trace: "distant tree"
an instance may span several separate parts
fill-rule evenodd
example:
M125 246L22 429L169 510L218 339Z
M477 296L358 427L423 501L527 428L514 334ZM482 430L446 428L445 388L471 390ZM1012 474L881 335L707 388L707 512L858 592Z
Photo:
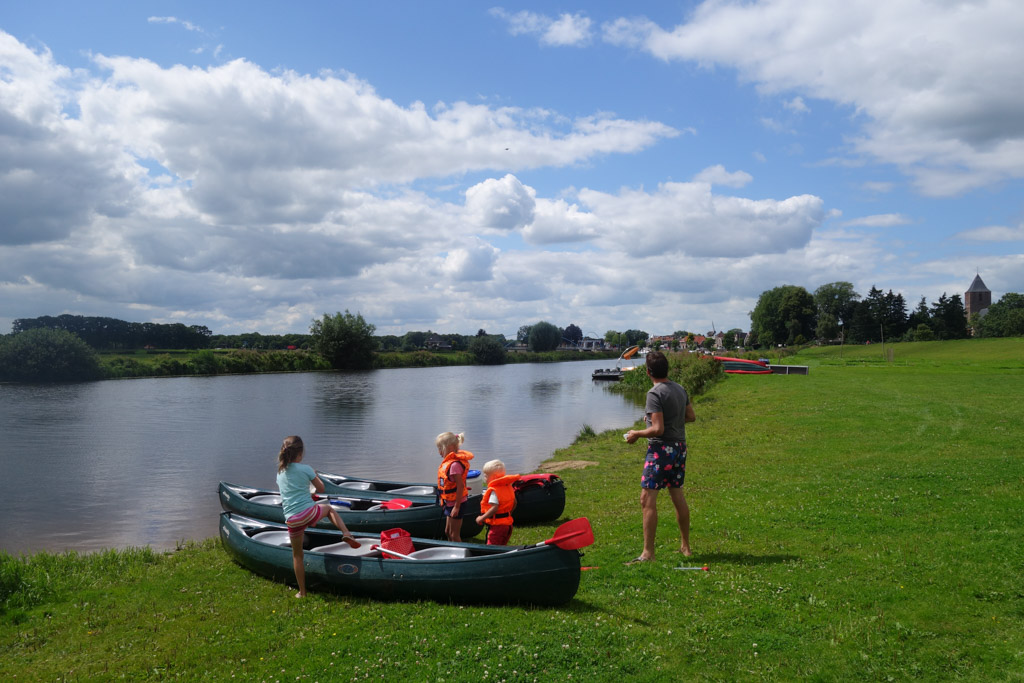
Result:
M944 291L939 299L933 304L930 311L931 315L931 326L939 340L958 339L967 338L968 330L966 315L962 300L957 293L948 298Z
M851 283L843 281L838 281L818 286L813 295L817 318L817 337L823 339L833 339L837 337L840 325L848 325L852 317L854 307L860 296L854 289Z
M781 343L793 344L797 336L812 337L815 329L815 305L813 296L802 287L791 285L784 285L764 292L760 296L754 310L750 313L752 331L756 332L758 340L764 345L771 347Z
M574 324L570 323L565 329L563 333L563 337L575 344L578 344L583 338L583 333L581 329Z
M815 337L825 340L837 338L842 325L848 325L852 317L854 307L860 296L853 288L852 284L843 280L818 286L813 295L817 318L817 325L815 331Z
M503 344L497 337L493 336L484 335L473 337L469 344L469 352L473 355L477 362L483 365L494 365L506 363L506 352Z
M558 328L554 325L545 321L540 321L532 326L530 331L528 343L530 350L536 352L540 352L553 350L557 348L561 342L561 335Z
M715 341L713 337L707 336L701 343L702 347L708 350L712 350L715 345Z
M724 333L723 338L723 348L730 350L735 349L738 345L737 340L739 335L742 334L742 330L737 328L733 328Z
M487 332L482 328L480 328L476 334L477 337L482 337L487 336Z
M95 351L78 336L68 331L45 328L35 328L0 338L0 379L21 382L55 382L91 380L101 378L102 372Z
M376 346L373 336L375 326L366 322L360 314L352 314L346 309L344 314L340 313L330 316L325 313L322 320L313 320L309 331L313 337L313 348L336 369L360 369L372 367L373 353Z
M528 325L523 325L518 329L517 336L517 340L519 343L526 344L528 343L531 331L532 326Z
M935 337L934 333L928 325L924 323L920 323L913 332L913 341L922 342L929 341L933 341Z
M641 345L645 344L649 337L649 333L635 329L630 329L623 333L625 346L627 347L635 345Z
M383 335L376 338L381 351L395 351L402 347L402 338L395 335Z
M402 337L402 345L401 347L403 351L414 351L423 348L430 332L413 331L409 331Z
M614 330L607 330L603 337L605 341L608 345L619 346L622 342L622 333L618 331Z
M909 315L907 320L908 328L915 331L921 324L927 325L930 321L931 317L926 298L922 296L916 308Z
M1024 336L1024 295L1012 292L1008 292L1002 296L1000 300L989 307L988 312L984 317L979 317L971 322L978 337L999 337Z

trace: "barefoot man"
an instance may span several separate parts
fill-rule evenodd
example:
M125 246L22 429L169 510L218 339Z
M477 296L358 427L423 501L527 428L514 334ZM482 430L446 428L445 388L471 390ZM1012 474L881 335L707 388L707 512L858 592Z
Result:
M687 450L685 434L685 423L695 421L695 414L686 391L681 385L667 379L669 364L664 353L653 351L646 356L646 372L654 384L646 395L645 418L648 428L641 430L630 430L625 436L627 443L633 444L640 438L648 438L648 447L641 482L641 502L643 526L643 552L628 564L654 560L657 522L657 496L660 489L667 487L676 512L676 517L681 536L680 552L687 556L692 555L689 543L689 510L683 491Z

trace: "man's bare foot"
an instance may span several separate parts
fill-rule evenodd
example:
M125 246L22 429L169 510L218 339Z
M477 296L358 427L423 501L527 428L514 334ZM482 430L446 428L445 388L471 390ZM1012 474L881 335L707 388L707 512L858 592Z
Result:
M360 543L350 535L345 535L347 536L343 536L342 540L352 548L355 549L362 547Z
M627 566L641 563L646 562L650 562L655 559L652 557L647 557L642 554L634 559L630 561L625 563Z
M300 592L295 594L295 598L303 598L305 597L305 593Z
M680 553L687 557L691 557L693 553L692 553L691 549L687 546L681 546L680 550L679 551Z

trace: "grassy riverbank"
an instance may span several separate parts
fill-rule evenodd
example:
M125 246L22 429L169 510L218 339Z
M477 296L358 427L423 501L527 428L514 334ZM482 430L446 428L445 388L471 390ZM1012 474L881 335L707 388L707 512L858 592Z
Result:
M787 361L811 366L810 375L729 376L696 402L698 422L691 426L687 489L692 510L694 559L680 558L667 495L663 497L657 562L623 567L639 550L638 480L644 448L624 445L619 430L584 438L555 454L555 461L587 461L591 466L561 471L568 488L567 516L589 516L598 542L586 551L580 592L566 608L464 607L423 603L380 603L324 593L299 602L286 587L263 580L231 563L213 540L168 555L139 550L85 556L40 554L24 562L5 557L0 565L0 680L188 679L297 680L793 680L1021 680L1024 676L1024 529L1022 435L1018 406L1024 398L1024 344L1019 340L973 340L965 343L897 344L891 364L875 348L849 347L814 349ZM514 542L534 542L550 536L555 526L516 529ZM706 563L711 571L675 571Z

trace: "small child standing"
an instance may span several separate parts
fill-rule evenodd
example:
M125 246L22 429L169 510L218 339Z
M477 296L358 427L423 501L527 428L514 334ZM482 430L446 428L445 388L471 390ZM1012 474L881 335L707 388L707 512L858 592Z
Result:
M324 486L313 468L301 463L304 452L304 446L300 436L290 436L284 439L278 458L277 486L280 492L293 555L293 566L299 591L295 597L301 598L306 596L303 545L305 528L316 524L323 516L328 515L336 527L343 532L342 540L354 549L360 547L328 500L313 501L309 487L311 483L318 494L324 492Z
M476 518L477 524L488 524L487 545L507 545L513 529L512 513L517 503L513 484L520 479L520 475L507 475L504 463L500 460L490 460L483 466L482 471L486 479L487 487L481 502L482 514Z
M439 501L446 519L445 532L448 540L455 542L461 541L462 512L460 507L468 498L466 482L469 467L468 462L475 456L470 452L459 449L465 438L463 433L443 432L436 437L435 444L439 454L443 459L438 469L438 479Z

